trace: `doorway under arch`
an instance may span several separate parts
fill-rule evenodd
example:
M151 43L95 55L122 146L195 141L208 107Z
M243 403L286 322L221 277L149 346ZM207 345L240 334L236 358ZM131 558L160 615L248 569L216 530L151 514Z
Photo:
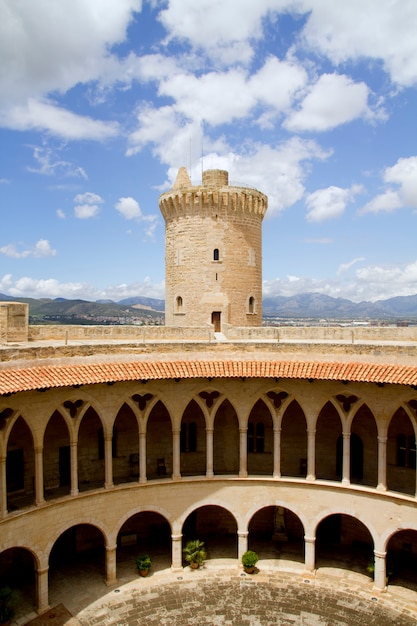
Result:
M304 527L299 517L287 508L280 506L271 505L261 509L254 514L249 523L248 549L253 550L258 553L259 559L278 559L286 561L292 561L304 563Z
M235 517L226 509L217 505L205 505L195 510L188 516L183 525L183 547L186 545L187 541L195 539L204 541L208 559L216 559L223 558L236 559L238 554L237 535L237 523Z
M318 525L316 533L316 568L331 566L350 570L364 574L369 575L368 567L373 560L374 543L370 531L361 521L350 515L344 514L332 514L323 519Z

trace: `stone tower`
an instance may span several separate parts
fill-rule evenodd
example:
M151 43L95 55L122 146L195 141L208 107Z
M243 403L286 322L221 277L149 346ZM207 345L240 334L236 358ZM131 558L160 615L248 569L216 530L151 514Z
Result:
M228 185L228 171L210 170L203 172L201 185L193 186L185 168L180 168L173 189L160 196L159 206L166 225L166 289L165 322L167 326L186 327L214 325L214 330L219 332L227 326L262 326L262 220L267 209L267 197L256 189Z

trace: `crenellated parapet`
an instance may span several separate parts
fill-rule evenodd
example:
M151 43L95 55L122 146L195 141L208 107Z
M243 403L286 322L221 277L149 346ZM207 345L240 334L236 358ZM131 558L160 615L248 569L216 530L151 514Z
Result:
M268 206L268 200L266 195L255 189L228 184L228 172L221 170L209 170L203 173L202 184L197 186L192 185L185 168L182 168L172 189L161 195L159 202L161 212L165 220L189 213L204 212L210 213L223 212L232 212L258 215L263 219Z

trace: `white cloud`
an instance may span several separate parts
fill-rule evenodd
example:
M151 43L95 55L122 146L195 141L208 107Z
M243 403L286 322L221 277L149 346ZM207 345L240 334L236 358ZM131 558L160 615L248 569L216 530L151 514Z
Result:
M62 219L66 219L66 215L64 211L61 209L57 209L56 213L58 218Z
M84 169L80 166L76 166L72 163L58 158L57 153L61 150L58 148L52 148L48 146L32 146L33 150L33 156L39 167L30 167L26 168L31 172L49 176L60 174L69 177L80 177L86 180L88 177Z
M303 34L306 44L313 50L325 54L334 64L340 64L350 60L362 61L367 57L371 59L381 59L385 69L390 75L393 81L404 86L410 86L417 82L417 61L415 31L417 20L417 5L415 0L349 0L349 2L334 2L334 0L303 0L300 4L305 11L311 11Z
M74 209L74 213L76 218L81 219L88 219L94 217L98 214L100 209L98 205L103 203L103 199L99 195L92 192L86 192L82 194L77 194L74 199L75 204Z
M116 210L124 217L128 220L142 218L142 213L139 204L134 198L130 197L121 197L118 201L115 206Z
M337 271L337 275L343 274L345 272L358 263L362 262L366 259L363 257L358 257L351 260L351 261L340 265Z
M36 98L55 90L64 92L79 83L84 83L98 78L109 55L110 46L124 40L129 22L132 18L133 11L141 11L142 0L61 0L57 3L46 0L39 0L35 3L15 0L1 0L0 5L2 18L0 22L0 57L2 61L0 72L0 85L1 103L5 106L25 101L30 95Z
M309 222L318 222L342 216L349 202L353 201L356 194L362 190L361 186L353 185L349 188L342 188L335 186L331 186L327 188L318 190L307 195L306 199L307 213L306 217Z
M284 124L287 129L293 131L326 131L361 117L372 117L371 113L367 103L369 90L364 82L356 83L346 75L330 74L322 74L301 103L301 108L290 114Z
M110 299L116 301L126 298L142 295L146 297L151 297L160 299L164 299L164 283L153 283L149 277L145 277L143 281L127 284L109 285L102 289L98 289L87 283L77 282L61 282L54 278L40 279L36 279L26 276L20 278L14 279L12 274L5 274L0 280L0 292L15 297L53 298L62 297L70 299L80 298L93 301L103 299Z
M413 156L408 158L400 158L394 166L385 168L383 175L384 182L386 183L386 190L375 197L360 210L361 214L368 213L391 212L401 208L417 208L417 156Z
M30 97L25 104L11 107L5 112L0 112L0 125L17 130L31 130L46 131L65 140L78 140L82 139L103 140L119 135L119 128L117 122L105 122L86 116L78 115L60 107L50 100L37 100Z
M19 251L15 244L7 244L6 246L0 247L0 253L8 257L17 259L31 257L38 257L36 258L54 256L56 255L56 250L51 248L49 241L45 239L40 239L33 248L27 248Z

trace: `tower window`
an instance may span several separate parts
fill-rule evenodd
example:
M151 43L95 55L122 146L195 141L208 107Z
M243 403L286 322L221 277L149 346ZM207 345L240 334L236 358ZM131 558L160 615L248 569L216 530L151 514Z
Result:
M213 260L215 261L219 261L219 249L217 248L215 248L213 252Z
M177 296L176 301L176 312L178 313L182 313L183 307L183 300L181 296Z
M248 313L250 314L254 314L255 312L255 299L252 295L250 298L249 296L248 307Z

